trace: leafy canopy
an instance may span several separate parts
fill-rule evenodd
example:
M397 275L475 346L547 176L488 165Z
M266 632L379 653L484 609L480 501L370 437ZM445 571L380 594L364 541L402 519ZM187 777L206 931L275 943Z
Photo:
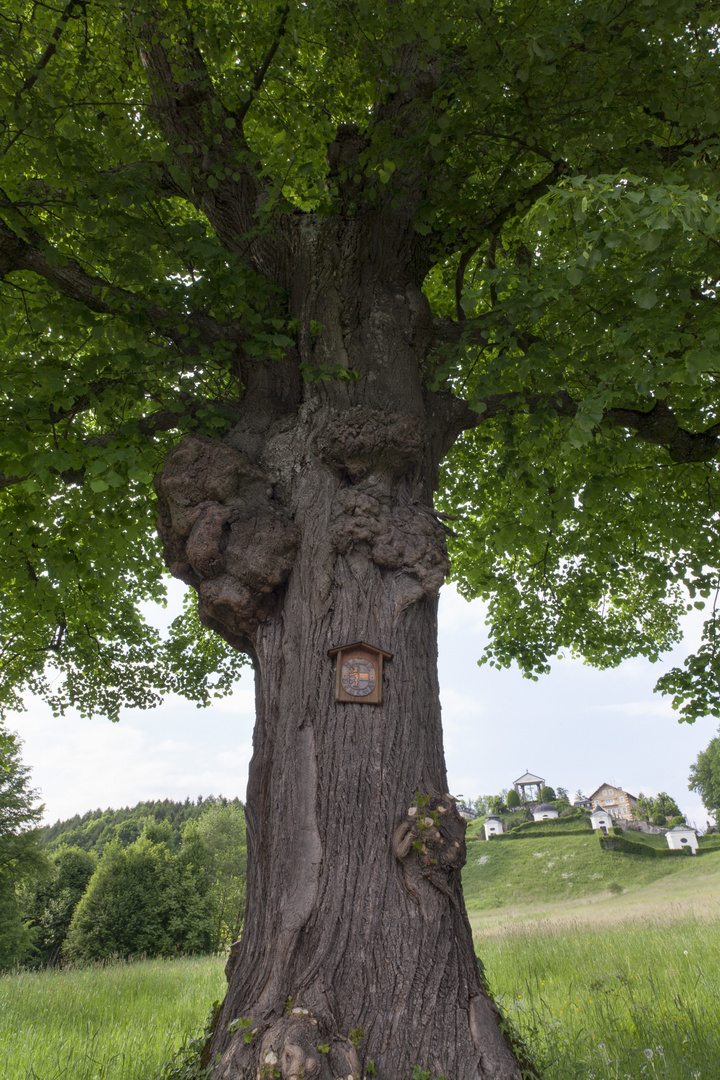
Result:
M689 781L689 788L699 794L706 809L717 818L720 813L720 737L716 736L710 742L705 750L699 753L695 763L691 767Z
M0 580L0 703L17 708L24 689L41 694L60 712L70 704L116 718L121 705L150 706L171 689L202 703L229 689L243 659L201 628L191 602L164 641L142 616L142 603L165 595L150 485L169 447L185 432L222 435L240 414L248 365L293 356L297 334L281 287L246 252L296 216L352 214L382 201L411 207L437 329L434 351L423 358L429 391L450 391L467 403L467 426L444 465L438 505L455 518L451 554L462 593L488 599L493 632L486 660L537 675L562 648L603 667L640 653L653 659L679 638L679 616L717 596L719 253L718 155L720 120L715 6L702 0L415 0L411 3L315 0L300 4L100 0L41 6L22 0L4 15L0 72L2 183L0 191ZM718 708L714 601L700 654L659 681L688 719ZM247 245L225 227L249 191L262 193L244 224ZM339 126L357 134L361 151L348 163L331 153ZM303 367L306 380L353 374Z

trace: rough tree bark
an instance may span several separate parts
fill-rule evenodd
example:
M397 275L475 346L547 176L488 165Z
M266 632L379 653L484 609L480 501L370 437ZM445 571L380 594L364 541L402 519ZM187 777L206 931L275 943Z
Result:
M410 1080L415 1064L449 1080L521 1080L521 1065L481 979L463 901L460 874L465 858L464 824L447 789L436 666L437 596L448 569L444 527L432 505L438 464L463 425L451 398L425 390L422 367L432 346L433 324L401 216L379 213L302 221L293 242L288 311L302 328L297 355L284 363L247 368L242 422L221 442L190 435L170 454L158 482L160 533L171 572L198 589L202 621L254 658L258 714L247 797L248 884L245 928L228 964L229 989L210 1046L217 1080L364 1076L371 1060L382 1080ZM362 639L394 654L385 667L382 705L335 703L332 647ZM298 362L338 364L360 373L358 382L301 383Z

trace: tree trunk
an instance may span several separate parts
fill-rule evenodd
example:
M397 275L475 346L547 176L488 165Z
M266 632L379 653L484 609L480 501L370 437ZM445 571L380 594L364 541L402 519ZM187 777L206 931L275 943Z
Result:
M318 221L299 246L290 310L301 326L300 358L309 368L339 364L362 375L355 384L336 380L300 385L283 364L247 369L244 420L223 442L187 437L169 456L159 482L160 528L170 569L199 590L201 619L254 657L258 714L247 796L248 886L244 932L228 963L229 988L210 1046L216 1080L251 1080L269 1076L343 1078L373 1075L372 1062L381 1080L410 1080L414 1065L449 1080L520 1080L522 1067L484 990L462 897L460 873L465 860L464 824L447 789L436 665L437 595L448 569L444 529L431 505L439 460L454 436L444 403L423 389L422 366L432 331L427 303L406 268L381 264L385 254L402 248L389 235L397 220L376 224ZM335 702L335 663L327 651L361 639L393 655L385 664L381 705Z

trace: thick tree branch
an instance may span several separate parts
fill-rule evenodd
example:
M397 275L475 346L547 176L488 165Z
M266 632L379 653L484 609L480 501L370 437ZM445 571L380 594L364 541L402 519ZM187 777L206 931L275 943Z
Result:
M389 227L400 233L400 225L409 226L417 207L425 197L430 179L437 166L426 135L443 109L432 101L441 80L441 68L437 57L429 51L424 41L403 42L390 49L394 55L388 67L388 78L394 87L377 99L367 126L362 131L354 124L339 124L335 140L328 146L329 179L339 195L340 206L344 212L362 203L387 216ZM397 138L405 144L404 160L383 185L378 188L376 178L368 173L361 157L367 153L378 135L380 144ZM423 262L427 239L409 228L400 243L412 250L411 261L419 254ZM372 202L362 197L372 188Z
M240 344L243 334L236 323L223 324L204 314L183 315L157 305L147 303L132 292L111 284L99 276L87 273L76 260L62 256L47 258L52 249L34 229L24 228L25 237L21 236L5 222L0 219L0 277L13 272L26 271L36 274L64 295L83 304L90 310L99 314L111 314L123 317L140 314L147 322L150 328L169 338L179 350L193 356L201 345L211 346L222 341Z
M237 122L241 124L248 112L258 92L262 86L271 63L278 49L286 29L286 24L290 8L287 4L281 11L281 15L277 31L274 39L267 51L259 69L255 73L251 92L242 107L233 114Z
M189 199L206 215L222 244L228 249L249 260L257 272L283 285L288 285L289 242L287 216L281 214L270 228L260 228L259 214L268 196L243 132L242 123L247 106L235 113L226 108L217 95L203 58L193 39L191 28L186 25L182 34L176 33L172 52L160 43L167 37L158 18L139 25L136 30L141 61L147 73L152 102L151 110L171 148L175 161L187 182ZM274 39L254 80L250 101L260 88L285 32L287 14L284 10Z
M459 323L467 321L465 313L462 307L462 294L464 283L464 275L468 265L477 250L477 245L461 253L455 279L455 299L456 317Z
M484 234L496 235L508 219L517 212L520 206L524 207L526 211L560 179L571 171L570 167L564 159L554 160L552 169L543 177L533 185L520 191L515 197L502 207L497 208L493 207L490 212L480 224L480 229Z
M627 429L642 441L665 448L673 462L680 464L714 460L720 453L720 422L701 432L691 432L681 427L672 409L664 402L658 402L649 410L616 407L606 410L598 424L599 429L605 426ZM573 419L582 406L564 390L554 394L530 394L515 392L488 396L483 402L485 407L482 413L461 399L452 413L456 431L468 430L500 415L526 411L531 413L543 410L553 412L558 416Z
M642 440L666 448L672 460L677 463L703 462L715 459L720 451L720 423L713 425L705 431L694 433L681 428L675 415L665 402L658 402L647 412L631 409L617 408L609 410L603 418L604 422L633 431Z
M23 94L35 84L40 74L55 54L59 40L76 7L85 6L78 0L69 0L62 12L49 42L37 63L34 70L26 79L16 95L16 106Z
M22 85L15 94L15 107L17 108L23 95L34 86L43 70L55 54L59 40L69 21L75 8L83 6L82 0L69 0L62 12L49 42L38 61L32 73L26 77ZM5 155L12 147L27 129L27 125L18 129L3 149L2 154Z

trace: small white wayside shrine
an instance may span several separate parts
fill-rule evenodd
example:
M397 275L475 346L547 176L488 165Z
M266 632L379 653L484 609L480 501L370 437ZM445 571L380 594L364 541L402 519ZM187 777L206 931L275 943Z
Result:
M483 827L485 834L485 839L488 840L490 836L500 834L504 831L501 819L496 816L491 814L486 817Z
M698 849L698 843L696 831L690 827L678 825L669 830L666 835L669 847L674 850L682 850L688 847L694 855Z
M590 818L591 822L591 827L594 829L601 829L607 836L607 831L614 823L610 814L606 811L597 808L592 813Z
M558 817L558 810L546 803L542 803L533 810L533 816L535 821L539 821L553 819Z

